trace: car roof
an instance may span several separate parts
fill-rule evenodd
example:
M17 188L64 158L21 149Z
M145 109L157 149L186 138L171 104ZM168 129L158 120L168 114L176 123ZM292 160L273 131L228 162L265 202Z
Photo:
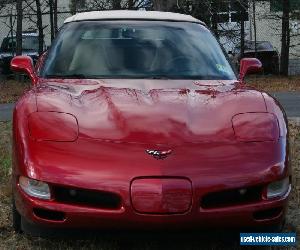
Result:
M198 23L205 25L203 22L191 16L177 13L167 12L152 11L120 10L112 10L110 11L96 11L79 13L66 19L65 22L66 23L81 21L88 20L151 20L172 21L180 21Z

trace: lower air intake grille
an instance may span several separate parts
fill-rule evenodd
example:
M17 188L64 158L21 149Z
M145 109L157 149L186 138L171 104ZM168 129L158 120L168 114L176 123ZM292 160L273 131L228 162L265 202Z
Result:
M228 190L219 192L211 193L208 194L203 197L200 204L202 208L210 208L225 207L235 205L243 204L245 203L258 201L261 199L262 193L262 187L249 187L251 188L238 189Z
M56 187L53 189L54 197L55 195L55 200L63 203L72 204L77 204L92 207L108 209L119 209L121 205L121 200L119 196L115 194L107 192L103 192L95 191L80 189L76 189L60 187Z
M36 216L43 219L53 221L64 221L65 217L64 213L57 211L47 210L45 209L35 208L34 207L33 212L35 215Z

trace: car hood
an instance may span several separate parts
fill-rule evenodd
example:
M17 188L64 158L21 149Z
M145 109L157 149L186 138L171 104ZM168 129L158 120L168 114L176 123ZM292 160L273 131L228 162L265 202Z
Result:
M248 88L235 81L209 81L175 80L110 80L50 80L42 79L36 88L37 107L39 112L60 112L72 114L76 117L79 127L79 138L94 139L117 142L159 144L169 144L192 143L207 141L229 141L234 140L234 133L232 127L232 118L235 114L250 112L267 112L263 96L259 91Z

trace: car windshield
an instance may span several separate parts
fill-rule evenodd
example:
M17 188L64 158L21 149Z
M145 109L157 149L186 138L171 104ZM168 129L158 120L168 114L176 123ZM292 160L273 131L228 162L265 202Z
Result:
M221 48L217 41L208 29L198 23L157 21L115 21L89 21L75 22L64 25L58 37L52 46L40 75L45 78L120 78L187 79L228 80L237 79Z
M36 36L23 36L22 39L22 49L25 50L38 51L38 37ZM4 39L1 46L1 50L5 52L11 52L16 50L16 37L8 37Z

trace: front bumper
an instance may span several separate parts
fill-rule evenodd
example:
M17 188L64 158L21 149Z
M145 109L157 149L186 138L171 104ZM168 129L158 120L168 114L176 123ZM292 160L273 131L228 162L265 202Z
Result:
M94 208L83 206L70 204L66 204L54 201L46 201L30 197L26 194L17 186L14 194L17 209L25 220L33 225L52 228L83 228L113 230L119 230L128 229L137 230L184 229L218 228L216 229L229 228L269 227L280 224L283 221L287 205L290 188L285 196L278 199L261 201L252 203L217 208L203 209L199 204L194 201L191 210L183 214L167 214L163 215L147 214L141 214L135 211L131 205L123 206L115 210ZM45 217L41 217L34 211L39 210L48 211L50 215L57 212L63 214L63 218L58 220L56 219L45 219ZM264 217L256 218L257 213L263 214Z
M13 183L15 183L14 194L17 209L24 219L36 225L58 228L132 229L145 230L151 229L216 228L265 227L280 224L284 218L290 190L282 198L270 200L261 197L257 199L231 204L225 206L205 207L201 205L203 197L208 194L227 190L240 189L252 187L265 187L270 183L284 178L289 175L288 159L286 150L286 142L284 137L277 142L255 143L232 143L228 144L210 143L199 145L186 145L173 148L174 154L166 160L159 161L145 154L145 148L151 147L140 144L119 144L79 139L73 143L57 143L53 142L37 143L31 143L30 166L23 162L23 157L16 157ZM191 201L187 210L186 203L182 203L178 213L147 213L147 210L140 201L138 206L134 206L131 194L132 182L138 178L174 178L179 179L185 178L191 182L192 187L189 193L187 183L182 185ZM51 186L69 187L113 193L117 194L121 199L120 206L112 209L108 208L91 207L87 204L80 204L68 203L55 199L47 201L30 197L21 190L16 179L20 175L46 182ZM34 209L42 209L50 213L50 217L42 217L35 213ZM63 214L58 220L49 219L54 211ZM155 209L162 212L168 211L158 205ZM145 213L140 213L140 208Z

